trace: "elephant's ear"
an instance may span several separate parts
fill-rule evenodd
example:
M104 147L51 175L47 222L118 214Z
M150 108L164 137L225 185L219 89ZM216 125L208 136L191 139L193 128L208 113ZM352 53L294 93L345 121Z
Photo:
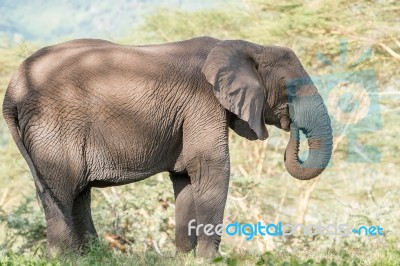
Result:
M238 134L252 140L257 139L264 140L269 136L265 125L263 113L265 98L265 90L256 68L255 55L261 52L261 46L247 42L246 41L223 41L219 43L212 49L207 58L202 70L206 78L213 86L214 93L224 108L237 115L237 117L246 123L236 121L237 128L232 127Z

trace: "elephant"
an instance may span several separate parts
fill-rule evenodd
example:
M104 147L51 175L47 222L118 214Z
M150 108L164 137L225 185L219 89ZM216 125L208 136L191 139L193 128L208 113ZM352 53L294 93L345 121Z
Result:
M227 197L230 174L230 162L227 130L232 129L236 134L249 140L265 140L269 136L266 125L272 125L291 133L284 157L286 170L296 179L307 180L316 177L328 166L332 151L332 132L330 120L324 101L296 55L291 49L279 46L261 45L242 40L221 40L210 37L198 37L192 39L162 44L136 46L122 45L99 39L78 39L43 48L34 53L23 62L13 75L4 97L3 115L14 141L29 167L45 214L48 250L53 254L65 251L81 252L91 240L98 237L92 219L90 204L92 187L105 187L122 185L142 180L161 172L168 172L173 185L176 210L175 244L177 252L194 252L201 257L217 256L221 235L191 234L188 230L188 222L195 219L197 224L222 224ZM309 146L309 154L306 160L299 160L299 136L301 130L306 135Z

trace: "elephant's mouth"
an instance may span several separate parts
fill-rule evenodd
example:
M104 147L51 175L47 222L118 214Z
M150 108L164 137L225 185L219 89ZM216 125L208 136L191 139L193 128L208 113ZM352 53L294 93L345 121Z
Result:
M283 116L280 120L280 129L281 127L284 131L289 132L290 130L290 118L285 116Z
M265 119L265 124L269 125L273 125L279 128L285 130L283 131L289 132L290 130L290 118L287 116L282 116L280 119L275 117L272 119Z

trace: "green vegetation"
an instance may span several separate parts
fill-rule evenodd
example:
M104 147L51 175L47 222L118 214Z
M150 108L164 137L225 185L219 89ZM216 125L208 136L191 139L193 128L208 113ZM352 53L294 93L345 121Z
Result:
M381 162L354 164L347 160L348 141L345 135L335 137L332 165L319 178L304 182L297 181L286 172L283 165L283 156L289 135L269 126L270 136L267 141L249 142L230 132L230 142L232 173L225 222L255 223L259 221L313 224L347 223L353 225L379 225L384 228L384 237L364 237L292 236L285 239L278 237L265 238L258 236L248 242L242 237L223 237L221 248L222 257L211 261L197 259L190 255L174 258L174 205L172 187L166 174L159 174L144 181L120 187L93 190L93 217L102 242L93 244L88 254L80 257L73 256L62 259L48 259L44 256L45 246L45 227L44 216L36 199L32 178L25 163L7 132L4 121L0 120L0 265L144 265L208 264L231 265L398 265L400 261L400 227L399 220L400 180L398 176L400 169L400 127L399 91L400 63L400 30L399 26L400 8L396 1L383 1L373 2L365 0L349 1L298 1L294 0L270 1L251 0L242 2L231 9L221 4L220 9L195 12L161 9L147 18L141 27L116 42L129 44L157 43L186 39L196 36L207 35L223 39L245 39L257 43L287 46L294 50L309 73L314 76L371 69L376 73L378 83L382 128L360 135L359 143L376 147L381 152ZM0 101L14 70L21 61L41 45L31 43L15 44L8 40L0 40ZM342 66L339 45L339 39L347 39L347 61ZM374 55L356 66L352 66L368 47L372 49ZM322 54L337 66L329 66L317 59L317 54ZM112 243L120 249L108 248ZM364 156L361 149L356 156Z

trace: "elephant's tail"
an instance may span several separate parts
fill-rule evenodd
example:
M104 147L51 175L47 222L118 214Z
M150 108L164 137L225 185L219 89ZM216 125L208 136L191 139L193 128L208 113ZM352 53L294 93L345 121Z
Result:
M12 137L24 159L25 159L28 165L33 176L34 181L37 189L39 193L43 193L43 187L38 177L37 171L31 158L22 140L20 126L18 116L17 101L10 95L15 95L17 90L21 88L12 85L18 85L12 82L16 79L14 76L12 81L7 89L4 100L3 105L3 116L7 124Z

